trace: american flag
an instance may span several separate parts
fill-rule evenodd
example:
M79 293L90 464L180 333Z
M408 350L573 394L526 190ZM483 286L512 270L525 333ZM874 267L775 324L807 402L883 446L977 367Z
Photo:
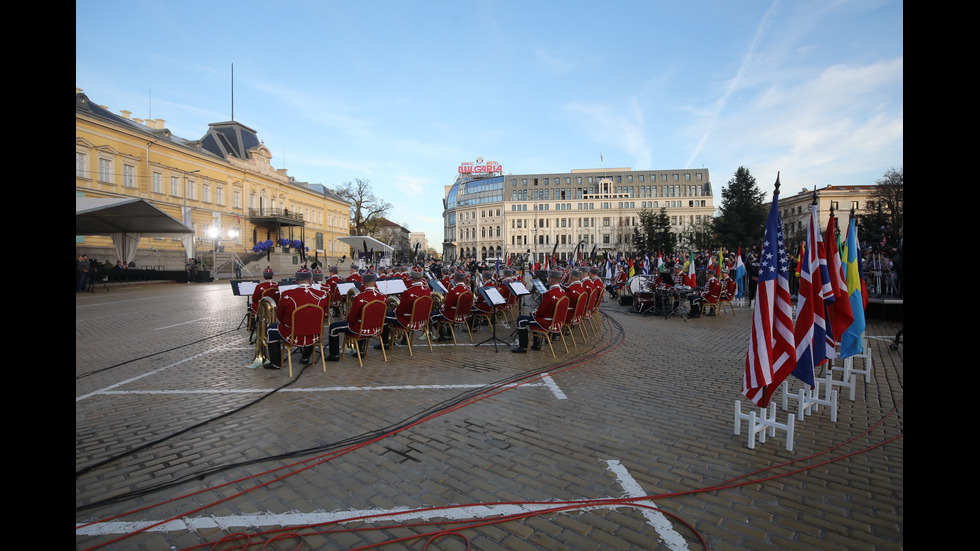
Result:
M810 219L805 251L801 260L799 292L797 305L798 309L795 330L795 337L797 365L792 374L812 388L814 386L815 368L834 356L835 352L834 340L826 319L827 303L834 300L820 229L817 223L817 205L811 205Z
M767 407L773 393L795 367L796 359L794 347L792 313L785 245L778 204L779 175L765 231L760 261L760 265L749 350L746 359L741 393L761 407Z

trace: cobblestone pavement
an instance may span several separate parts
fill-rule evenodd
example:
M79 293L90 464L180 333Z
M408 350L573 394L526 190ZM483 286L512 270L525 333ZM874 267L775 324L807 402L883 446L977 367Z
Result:
M750 311L690 320L639 315L612 301L603 304L601 332L571 348L512 355L509 345L471 344L465 334L453 345L398 347L384 361L379 351L369 350L362 369L350 354L344 362L294 367L296 373L247 368L255 355L241 324L246 299L234 296L228 281L205 284L155 284L76 296L76 549L257 549L274 537L284 538L265 549L354 549L390 542L380 549L423 549L430 538L400 539L437 532L428 549L531 550L775 549L868 550L903 549L903 346L891 347L901 324L869 320L867 332L873 367L869 382L858 376L853 399L841 388L836 423L828 406L795 421L794 449L788 452L786 432L778 431L749 449L747 425L735 436L735 402L751 410L739 391L751 322ZM512 327L499 327L497 336L512 342ZM492 336L486 326L473 335L476 343ZM790 401L790 410L776 410L782 423L797 407Z

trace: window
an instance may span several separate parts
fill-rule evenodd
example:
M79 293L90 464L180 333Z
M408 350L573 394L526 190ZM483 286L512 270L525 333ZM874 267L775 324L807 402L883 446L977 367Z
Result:
M170 181L170 195L176 197L180 196L180 192L179 181L177 176L171 176Z
M202 201L206 202L210 202L210 184L203 184L202 187Z
M108 159L99 158L99 181L106 183L112 183L112 161Z
M135 181L134 177L135 167L131 165L124 164L123 169L123 185L130 188L135 187Z
M850 202L850 208L853 210L857 211L859 208L859 202L855 200Z
M216 197L215 202L219 205L224 205L224 191L223 187L219 186L216 189ZM307 218L309 218L308 213L308 208L307 211Z
M153 193L162 193L162 174L158 172L154 172L152 175L151 184Z
M76 178L86 178L88 177L86 169L87 159L87 155L80 152L76 152Z
M242 208L241 199L241 192L237 190L236 189L233 193L233 208L238 209Z
M196 195L195 192L195 182L192 180L187 180L185 184L186 186L186 198L189 199L194 200Z

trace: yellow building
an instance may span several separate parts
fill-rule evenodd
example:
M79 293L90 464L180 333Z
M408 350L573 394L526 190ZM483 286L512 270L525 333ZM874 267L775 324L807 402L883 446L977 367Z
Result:
M810 210L810 206L816 198L818 220L818 224L822 232L827 228L832 209L836 220L835 225L840 232L846 232L851 210L857 218L869 213L869 202L873 200L876 185L828 185L822 188L804 189L796 195L781 195L779 199L780 215L787 241L787 248L790 249L805 241Z
M299 182L271 164L272 154L252 129L236 121L210 124L202 139L190 140L174 136L161 119L140 120L126 110L116 114L92 102L76 87L76 197L105 198L141 198L194 230L190 237L142 237L133 260L138 268L152 267L163 270L182 270L189 258L199 259L204 270L216 265L218 274L231 277L236 256L245 263L245 275L258 276L272 256L253 252L254 245L272 240L278 247L280 238L304 243L304 254L297 252L276 258L279 273L294 271L299 264L318 258L322 264L333 263L349 250L338 238L349 235L349 204L323 185ZM102 261L131 260L118 259L110 237L76 236L76 252Z

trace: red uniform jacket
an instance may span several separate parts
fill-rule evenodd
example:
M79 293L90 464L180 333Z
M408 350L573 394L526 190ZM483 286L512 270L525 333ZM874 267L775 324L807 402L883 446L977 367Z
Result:
M589 292L583 285L581 281L572 281L565 290L565 293L569 300L565 323L569 323L571 322L575 312L576 303L580 295L588 296Z
M425 296L431 296L431 291L421 282L411 284L399 297L399 303L395 311L399 323L404 327L408 327L411 322L412 312L415 300L420 297ZM430 312L424 312L424 317L428 318Z
M278 283L267 279L266 281L260 282L253 291L251 306L252 312L257 312L258 304L262 297L262 295L268 288L278 288ZM275 292L269 296L278 303L279 295L278 297L278 292Z
M449 320L455 320L459 296L465 292L469 291L469 287L464 283L459 283L448 289L448 292L440 309L441 312L444 317Z
M354 297L350 310L347 316L348 330L353 333L359 333L361 329L362 319L362 313L365 305L374 300L379 300L384 301L387 297L375 287L364 287L362 291ZM384 324L376 329L379 335Z
M530 314L535 320L538 325L544 328L551 327L555 306L559 299L567 296L557 283L549 289L543 296L536 310ZM558 330L563 325L565 316L563 312L558 312L559 320Z
M278 329L281 336L287 340L292 333L293 329L290 325L292 321L292 314L294 310L305 304L315 304L323 308L325 313L329 305L329 297L326 290L314 288L306 284L300 284L299 287L282 292L278 302L277 311L277 317L279 321ZM300 346L307 346L318 342L318 336L300 336L293 344Z

